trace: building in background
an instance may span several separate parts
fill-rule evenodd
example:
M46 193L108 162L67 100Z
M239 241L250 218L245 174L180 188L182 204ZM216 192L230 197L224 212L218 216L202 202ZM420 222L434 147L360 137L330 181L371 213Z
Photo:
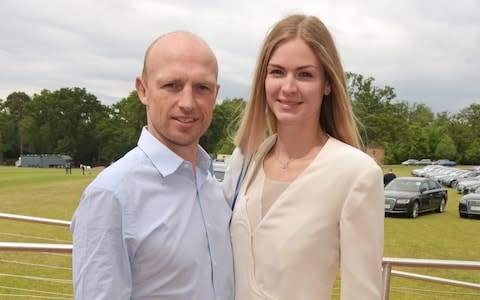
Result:
M376 161L378 165L382 166L384 164L385 156L384 148L380 146L376 145L369 145L366 149L366 153L370 156Z
M59 168L64 168L68 163L72 164L72 157L67 155L59 154L30 154L26 155L21 155L14 165L17 167L26 167Z

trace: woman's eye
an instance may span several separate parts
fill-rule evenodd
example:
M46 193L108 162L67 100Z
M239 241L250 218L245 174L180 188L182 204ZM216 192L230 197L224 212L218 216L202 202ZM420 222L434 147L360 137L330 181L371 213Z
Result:
M300 78L312 78L313 76L313 74L309 72L303 71L304 72L300 72L299 75Z
M270 69L268 73L272 75L282 75L283 73L283 71L279 69Z

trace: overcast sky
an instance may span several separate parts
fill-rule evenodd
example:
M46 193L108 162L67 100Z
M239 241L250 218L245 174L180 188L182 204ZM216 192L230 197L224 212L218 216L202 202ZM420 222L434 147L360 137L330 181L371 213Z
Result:
M127 96L134 88L134 79L141 71L145 49L158 35L175 30L189 30L204 38L211 46L219 59L221 89L218 99L240 97L247 98L253 71L260 45L267 32L276 21L290 13L303 13L315 15L323 21L333 34L346 71L357 73L374 78L376 87L388 85L395 89L398 100L425 104L435 112L457 112L473 103L480 103L480 0L383 0L294 0L241 1L185 0L166 1L142 0L41 0L0 0L0 99L5 99L13 91L23 91L31 96L45 88L52 91L64 87L84 87L105 104L112 104Z

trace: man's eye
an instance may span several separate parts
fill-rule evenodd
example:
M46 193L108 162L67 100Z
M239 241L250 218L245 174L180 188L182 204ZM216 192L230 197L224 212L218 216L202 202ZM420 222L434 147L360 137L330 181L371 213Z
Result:
M163 88L174 89L178 88L178 84L174 82L170 82L172 83L167 83L162 86Z

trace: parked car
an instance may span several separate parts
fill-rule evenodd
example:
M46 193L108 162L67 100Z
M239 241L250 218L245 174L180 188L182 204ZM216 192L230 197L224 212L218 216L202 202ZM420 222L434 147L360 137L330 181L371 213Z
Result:
M385 214L403 214L415 219L420 213L430 211L444 212L448 198L448 191L437 182L429 178L411 177L397 177L386 186L384 191L385 207Z
M213 164L213 168L214 174L216 178L219 182L221 182L223 181L227 165L225 162L221 161L214 161Z
M451 167L456 166L456 162L455 161L451 161L447 159L439 159L441 160L434 161L432 164L438 165L449 166Z
M419 161L415 159L409 159L407 160L402 162L401 164L404 165L418 165L419 163Z
M432 160L430 159L422 159L417 163L420 165L430 165L432 164Z
M452 187L455 188L458 182L464 181L475 177L479 175L480 175L480 170L478 171L471 171L461 170L464 172L462 172L457 175L453 175L447 178L443 178L440 183L448 187Z
M422 177L424 177L424 174L431 172L437 169L441 169L445 168L442 166L428 165L421 168L415 169L412 170L411 173L413 176Z
M467 195L462 196L459 202L459 208L458 206L460 218L461 217L466 217L474 215L476 215L480 216L480 187L479 186L474 192Z
M440 183L442 178L450 176L457 173L458 171L458 169L449 167L444 168L446 169L440 170L436 173L430 174L428 176L424 176L430 178Z
M442 177L438 179L438 182L444 186L449 187L451 187L452 182L455 182L456 185L456 179L463 175L467 173L469 173L469 171L460 169L456 169L454 168L455 171L448 175Z
M479 186L480 188L480 176L476 176L478 177L471 178L470 180L460 181L457 184L456 189L458 193L462 194L466 194L474 192Z

